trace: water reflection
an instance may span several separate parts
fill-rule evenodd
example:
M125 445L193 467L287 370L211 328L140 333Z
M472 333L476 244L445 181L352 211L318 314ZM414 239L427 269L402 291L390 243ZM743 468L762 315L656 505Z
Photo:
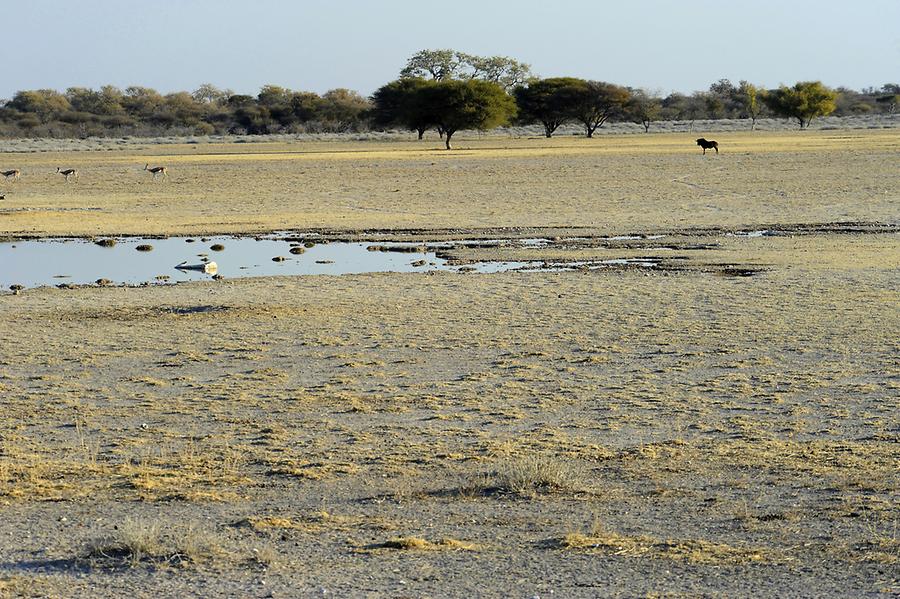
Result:
M64 283L89 284L103 278L117 284L159 283L210 279L214 274L225 278L283 275L335 275L386 272L420 272L432 270L455 271L496 272L524 267L529 262L486 262L463 266L451 265L436 255L433 246L414 252L369 251L372 242L334 242L322 243L290 241L285 238L259 238L218 236L204 239L179 237L160 239L134 238L116 238L114 244L99 245L95 240L75 239L54 239L0 243L0 284L4 290L15 283L30 287ZM214 272L203 267L212 260L218 265Z

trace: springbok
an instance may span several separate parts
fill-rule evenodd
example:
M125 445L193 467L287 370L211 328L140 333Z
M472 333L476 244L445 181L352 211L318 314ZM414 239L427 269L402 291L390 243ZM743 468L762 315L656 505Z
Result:
M4 171L1 173L5 178L7 180L11 179L17 181L20 177L20 170L16 169L11 169L13 170Z
M73 176L77 181L78 177L78 171L75 169L68 169L62 170L58 167L56 172L64 176L68 183L70 176Z
M167 175L167 168L164 166L150 167L148 162L145 166L144 170L150 172L155 180L157 175L162 174L165 178Z

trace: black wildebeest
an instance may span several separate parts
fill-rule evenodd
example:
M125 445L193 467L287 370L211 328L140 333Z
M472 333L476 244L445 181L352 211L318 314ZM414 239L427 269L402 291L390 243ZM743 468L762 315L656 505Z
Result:
M711 140L707 140L704 138L700 138L696 140L697 145L703 148L703 154L705 154L707 149L715 149L718 154L718 142Z

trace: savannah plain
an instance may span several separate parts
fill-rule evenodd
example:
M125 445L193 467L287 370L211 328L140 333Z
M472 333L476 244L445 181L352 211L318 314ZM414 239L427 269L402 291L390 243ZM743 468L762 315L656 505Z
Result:
M349 596L678 597L896 596L900 591L900 509L898 396L900 388L900 129L715 133L722 152L703 155L689 134L530 139L493 136L461 138L452 152L435 140L132 145L108 151L3 153L1 167L22 169L19 182L1 182L0 236L13 239L71 236L255 234L286 229L321 240L549 239L543 247L492 243L449 250L456 262L499 260L578 262L642 257L657 260L656 268L626 266L486 274L450 272L238 279L140 287L39 288L0 297L0 596L67 597ZM155 181L142 169L145 163L167 165L170 176ZM57 168L79 168L79 181L65 183Z

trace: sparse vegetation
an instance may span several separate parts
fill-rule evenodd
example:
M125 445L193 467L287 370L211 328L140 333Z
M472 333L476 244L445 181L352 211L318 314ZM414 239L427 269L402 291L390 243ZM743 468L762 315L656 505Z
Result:
M197 527L165 527L158 521L153 522L133 520L126 520L120 525L115 527L114 532L93 540L88 544L81 558L96 567L105 568L137 567L141 565L149 565L154 567L196 565L211 562L222 557L221 540L211 533Z
M466 488L479 490L488 494L508 494L529 497L548 494L574 494L586 492L584 476L576 466L562 459L545 456L531 455L507 460L498 464L495 469L487 473L476 476Z
M142 181L130 164L143 164L153 147L49 156L23 152L22 173L46 173L27 182L33 210L9 211L1 236L80 234L82 238L182 233L207 244L179 246L191 257L213 243L213 233L296 230L290 242L345 240L404 248L464 238L445 253L456 260L580 262L656 255L677 269L606 268L461 276L455 273L229 279L168 286L35 288L20 297L0 294L0 396L5 417L0 420L0 595L112 596L151 585L157 594L227 596L313 594L477 595L486 589L555 596L670 593L890 596L897 553L895 395L897 241L894 161L898 132L890 131L722 132L720 159L701 162L693 134L513 139L463 137L468 152L438 152L414 142L213 144L201 159L190 144L166 146L166 163L178 166L178 195ZM87 174L78 189L53 175L56 164L75 164ZM132 183L141 201L120 191ZM605 526L585 526L596 513Z

